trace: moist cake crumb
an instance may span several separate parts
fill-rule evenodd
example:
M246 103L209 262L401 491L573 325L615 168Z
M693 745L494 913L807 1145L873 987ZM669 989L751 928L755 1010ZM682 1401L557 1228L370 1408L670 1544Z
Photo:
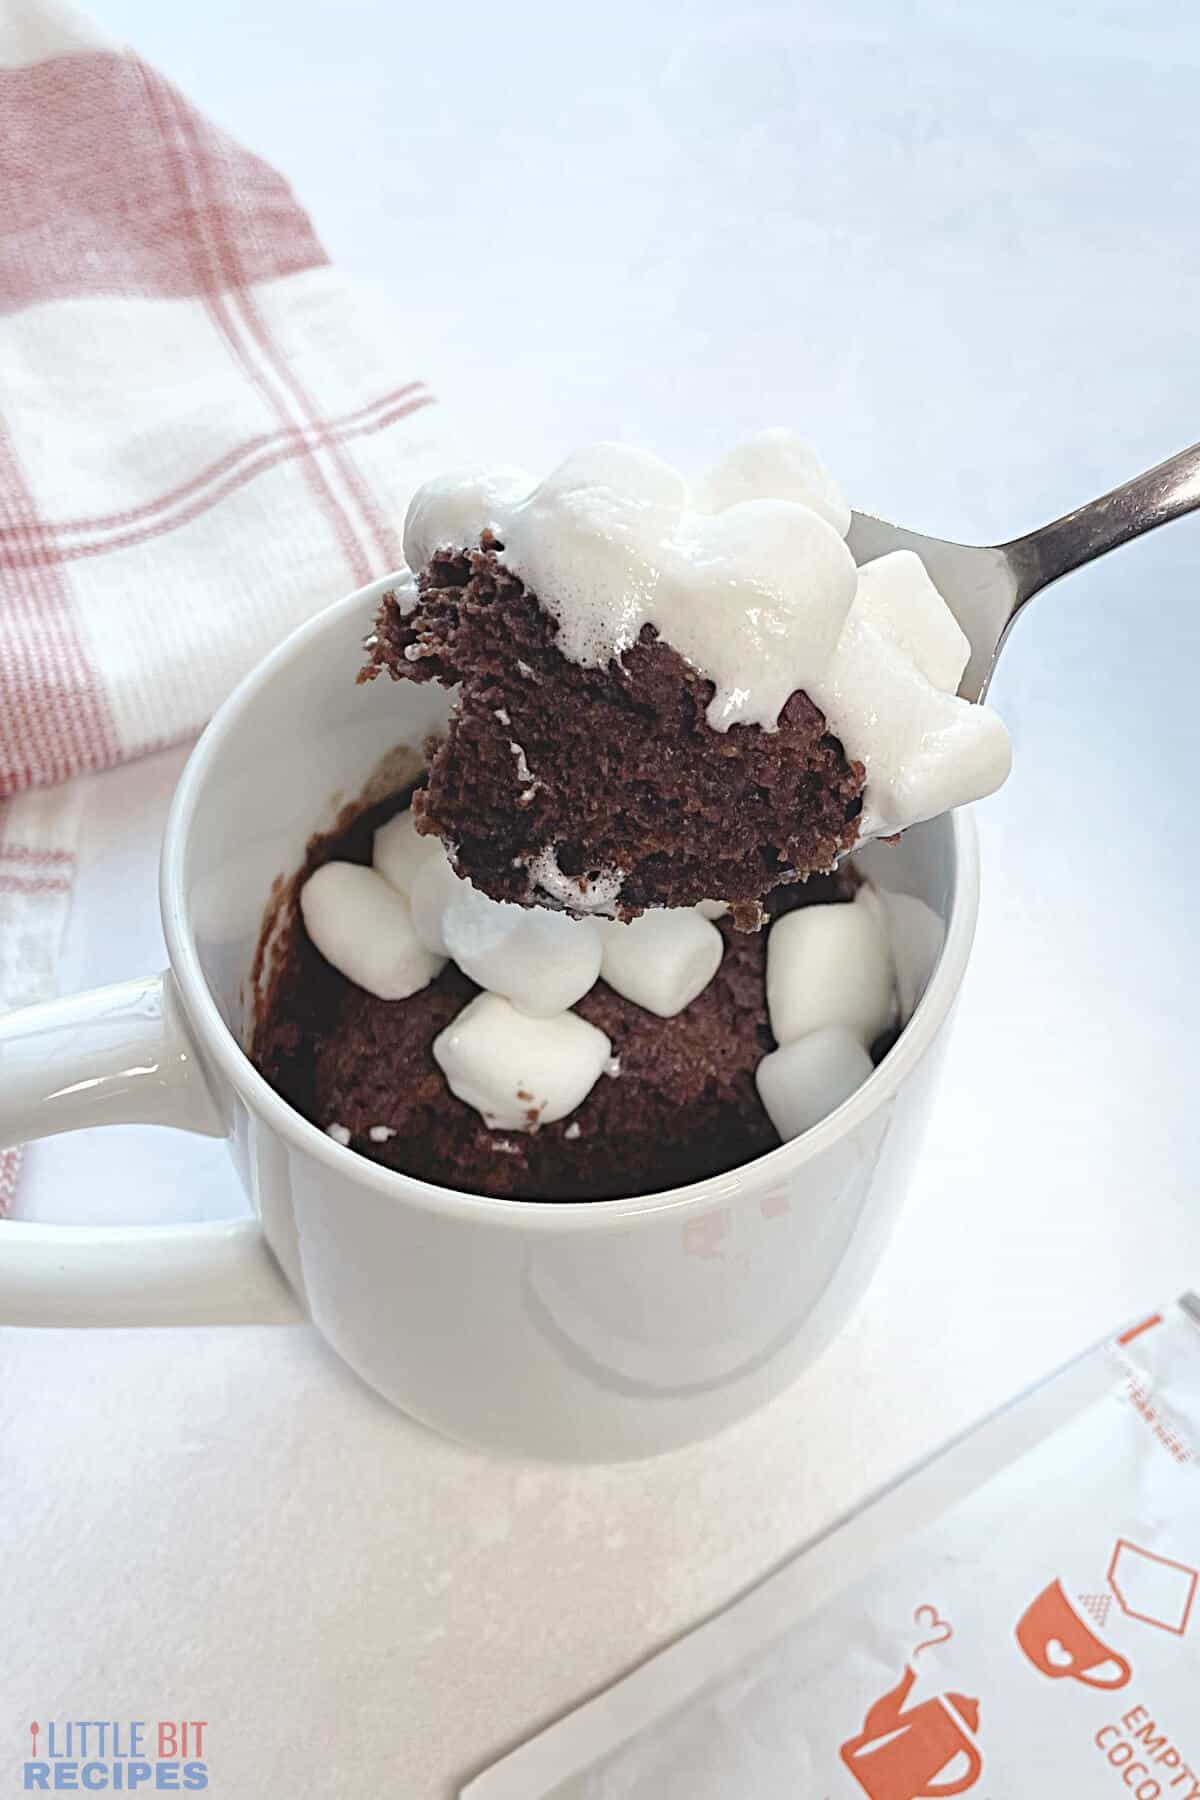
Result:
M446 839L459 872L494 899L634 915L648 906L685 906L711 897L729 900L735 927L757 929L765 893L832 867L856 841L865 775L862 763L849 762L817 706L800 690L786 700L775 731L743 723L718 732L706 720L715 688L648 624L621 658L597 669L568 660L554 644L559 625L503 563L503 545L486 532L477 551L438 551L417 579L417 598L384 595L361 680L386 671L392 678L460 685L445 737L429 745L429 779L417 802L423 826Z

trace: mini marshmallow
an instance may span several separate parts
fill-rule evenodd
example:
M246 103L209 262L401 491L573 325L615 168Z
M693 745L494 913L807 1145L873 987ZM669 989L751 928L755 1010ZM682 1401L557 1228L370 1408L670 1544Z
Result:
M471 1001L433 1043L433 1054L453 1093L480 1114L486 1125L494 1129L531 1131L565 1117L582 1103L605 1068L612 1046L605 1034L569 1010L550 1019L532 1019L498 995L484 992Z
M764 1057L757 1065L755 1077L760 1099L779 1135L785 1141L800 1136L843 1103L872 1074L872 1060L855 1034L842 1026L830 1025L800 1037ZM803 916L798 912L787 917Z
M620 995L660 1017L671 1018L683 1010L709 984L722 960L725 942L716 926L692 908L650 909L628 923L597 921L602 943L601 976Z
M831 702L826 709L837 717L838 734L867 769L860 836L885 835L992 792L1004 782L1011 765L1011 743L1001 719L987 706L969 703L933 687L905 652L857 610L847 620L828 674Z
M970 644L945 600L934 585L920 557L911 551L897 550L861 565L852 614L869 622L901 650L936 689L951 694L956 692L970 656Z
M877 909L867 901L809 906L786 914L771 925L767 945L767 999L771 1030L781 1046L828 1025L840 1025L853 1032L866 1047L893 1021L893 975L890 950Z
M534 1018L551 1018L565 1011L591 989L600 974L601 947L595 923L554 912L497 902L461 880L443 915L442 933L452 958L466 975Z
M443 845L437 836L418 834L415 817L410 808L398 814L374 833L372 862L375 869L399 892L410 898L414 878L428 861L445 856Z
M447 856L426 860L414 875L409 895L413 925L419 940L430 952L446 958L450 955L443 931L444 916L455 888L462 884Z
M483 987L508 999L515 1007L535 1018L548 1018L566 1010L590 991L600 974L601 948L593 924L540 910L517 908L524 915L515 929L485 954L461 957L459 967Z
M696 903L694 909L703 918L709 921L714 922L725 916L729 909L728 901L707 899Z
M455 873L447 860L439 866L423 867L414 883L412 902L415 929L424 944L452 958L462 971L483 987L506 998L532 1017L549 1018L565 1011L593 987L600 971L601 947L593 922L494 900Z
M300 893L300 908L307 933L321 955L351 981L382 1000L404 1000L424 988L440 972L445 959L429 952L415 933L409 902L372 868L336 861L323 864L306 881Z

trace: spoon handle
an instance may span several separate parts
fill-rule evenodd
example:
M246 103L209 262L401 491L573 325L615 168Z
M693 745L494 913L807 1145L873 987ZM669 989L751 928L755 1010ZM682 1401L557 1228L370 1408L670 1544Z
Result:
M1063 575L1142 534L1200 507L1200 443L1180 452L1123 485L1028 534L1002 546L1016 579L1014 613L1034 594Z

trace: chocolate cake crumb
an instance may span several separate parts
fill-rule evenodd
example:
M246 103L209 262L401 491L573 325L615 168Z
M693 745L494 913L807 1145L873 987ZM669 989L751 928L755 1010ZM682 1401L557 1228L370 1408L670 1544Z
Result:
M600 1199L655 1192L729 1170L778 1145L779 1139L758 1097L753 1070L773 1045L765 1001L766 934L737 933L724 918L725 957L712 981L682 1013L659 1019L600 982L573 1009L610 1036L614 1052L608 1073L569 1117L528 1134L489 1130L475 1111L452 1094L432 1055L433 1040L480 990L450 962L429 986L406 1001L382 1001L356 986L323 959L305 934L297 903L304 880L327 860L370 863L373 832L411 801L410 786L311 840L303 867L281 895L282 918L264 928L273 940L271 967L251 1047L254 1063L277 1091L318 1128L342 1127L353 1149L379 1164L464 1192L548 1201ZM766 902L768 913L853 897L854 876L841 872L777 890Z
M741 723L716 732L704 716L715 688L648 625L620 659L601 669L576 665L557 650L557 623L502 562L503 545L486 533L477 551L437 553L418 579L417 598L384 595L361 680L385 670L395 679L461 684L447 734L429 747L429 776L416 802L422 821L444 839L458 871L495 899L590 910L571 885L580 881L600 903L627 919L649 906L680 906L711 897L729 900L733 925L753 931L762 921L761 897L780 886L829 870L856 841L865 773L826 729L824 715L803 691L790 695L774 732Z

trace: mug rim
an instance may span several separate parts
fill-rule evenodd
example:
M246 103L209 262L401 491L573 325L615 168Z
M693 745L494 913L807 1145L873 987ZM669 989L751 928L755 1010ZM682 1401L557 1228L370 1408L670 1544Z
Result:
M549 1201L470 1194L392 1170L335 1141L290 1105L263 1077L224 1020L204 974L188 914L183 878L184 858L198 803L219 745L233 723L311 641L388 590L406 571L395 571L355 590L303 622L254 666L219 707L192 750L172 798L160 860L160 906L169 959L189 1023L203 1052L262 1122L298 1150L328 1166L333 1175L350 1180L388 1199L442 1214L521 1229L632 1227L667 1213L687 1215L734 1199L748 1184L789 1178L888 1104L924 1055L957 997L974 937L979 905L979 856L977 830L967 807L948 814L954 857L953 887L944 940L923 994L894 1047L850 1098L805 1133L722 1174L656 1192L607 1200Z

